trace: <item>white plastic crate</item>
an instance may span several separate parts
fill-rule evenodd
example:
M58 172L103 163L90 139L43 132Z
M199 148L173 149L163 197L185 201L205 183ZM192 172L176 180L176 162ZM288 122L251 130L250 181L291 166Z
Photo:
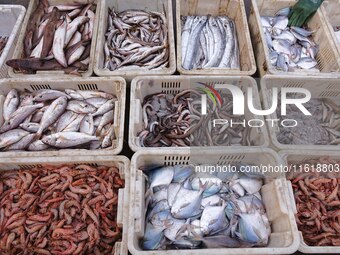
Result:
M340 26L340 0L329 0L322 3L321 10L324 16L326 24L330 32L332 38L336 46L339 56L340 54L340 42L335 33L334 32L334 26Z
M312 150L308 151L290 150L284 150L279 152L279 154L284 161L285 165L294 164L299 164L309 160L315 160L320 158L329 156L331 158L340 161L340 153L333 151L326 151ZM312 254L317 253L322 254L326 254L330 253L335 254L340 254L340 247L334 246L309 246L304 242L303 237L301 232L299 230L300 238L300 242L299 251L306 254ZM294 214L298 214L297 213L296 205L292 186L289 180L288 182L289 192L289 197L292 202Z
M340 80L335 78L299 77L280 76L272 75L267 75L262 78L261 83L261 92L263 107L265 109L269 109L272 104L272 88L275 87L280 89L281 87L290 88L305 88L311 92L311 98L327 98L331 99L339 105L340 103ZM318 150L331 150L340 151L340 146L334 145L300 145L284 144L280 143L277 139L277 135L279 131L279 127L272 127L267 121L267 125L271 142L271 147L277 151L282 150L286 150L295 149L304 151L313 149ZM274 113L266 117L268 119L277 119L277 115L275 111Z
M253 75L256 71L256 64L252 47L244 1L242 0L176 0L177 48L177 69L181 74L188 75L215 75L219 76L223 75L238 76L248 76ZM224 68L208 68L187 70L182 67L181 36L182 32L181 21L181 16L189 16L192 15L211 15L215 16L220 15L226 15L235 21L237 35L238 39L240 59L240 70Z
M9 77L8 72L8 67L5 62L10 59L14 52L15 47L16 47L19 34L26 11L25 7L18 5L0 5L0 20L3 24L0 28L0 35L9 37L6 45L0 58L0 78L5 78Z
M100 20L98 36L98 40L96 48L96 54L94 62L94 72L99 76L121 76L130 82L134 77L142 75L172 75L176 70L176 58L175 45L173 21L172 6L172 0L124 0L100 0L101 2ZM113 7L117 13L123 11L130 9L138 9L148 11L155 11L162 13L165 8L166 13L168 32L169 63L168 67L158 70L123 70L125 71L118 70L112 71L104 69L104 62L105 58L104 51L105 36L108 24L108 9Z
M278 165L283 163L276 153L269 149L257 148L259 149L240 149L232 149L219 150L215 149L203 150L185 149L187 150L176 151L169 149L162 151L139 151L132 157L131 164L130 209L129 220L128 247L129 251L134 255L203 255L207 254L211 255L238 254L293 254L298 248L300 240L296 224L287 193L288 191L286 180L281 178L273 179L269 181L262 187L261 192L262 197L271 226L272 232L270 236L268 246L259 248L230 248L208 249L178 250L166 250L146 251L141 248L138 241L144 236L145 218L145 184L146 186L145 174L150 167L164 166L180 164L201 164L226 165L240 163L240 162L258 165L263 164Z
M112 147L106 149L96 150L74 149L66 149L51 151L27 152L29 151L16 152L0 152L0 158L40 156L43 157L66 156L75 155L116 155L120 153L123 147L124 125L126 90L126 85L125 80L119 77L112 77L110 78L90 78L82 79L84 78L71 79L67 78L61 79L49 79L48 81L45 79L5 79L0 82L0 127L3 123L3 104L5 97L11 89L15 89L19 91L34 92L44 89L48 89L63 90L67 89L103 91L116 96L118 100L115 102L114 113L114 126L116 139L112 141Z
M128 227L129 202L130 180L130 163L129 159L123 156L81 156L75 157L67 156L65 157L48 157L44 158L38 157L2 159L0 163L0 171L13 170L22 170L20 169L28 170L35 167L41 167L45 164L59 166L67 164L86 164L94 167L99 166L105 166L110 167L114 166L118 168L121 178L125 180L125 187L118 190L118 196L117 225L122 228L122 241L116 243L112 250L112 254L119 255L128 255L127 243Z
M138 138L139 133L144 130L144 126L142 110L142 104L145 96L157 93L173 94L175 95L186 89L198 87L198 82L202 82L208 85L225 84L230 84L239 86L245 93L248 87L253 88L253 94L254 106L256 109L260 109L261 105L256 82L255 80L249 77L241 77L237 76L233 77L211 76L213 77L203 76L158 76L156 77L136 77L131 84L130 118L129 129L129 146L134 151L150 149L150 147L142 147ZM251 132L250 136L251 140L255 145L257 147L265 147L269 145L269 139L265 124L263 127L255 128L250 128ZM249 111L247 106L245 106L245 120L254 119L259 119L263 120L263 116L255 116ZM158 150L162 150L165 148L155 148ZM239 146L230 146L234 148ZM176 147L180 149L184 147Z
M262 16L273 16L279 10L283 8L295 5L298 0L251 0L252 4L249 19L249 26L255 55L258 69L261 77L267 74L294 76L312 76L338 77L340 70L340 56L336 49L336 46L327 27L324 17L322 14L321 10L318 10L313 17L307 24L309 29L316 32L312 35L314 41L319 47L319 52L316 57L320 70L320 72L317 72L309 70L296 70L293 72L286 72L278 70L270 62L269 52L260 18Z
M86 4L91 3L96 4L96 10L95 14L96 16L94 24L92 38L91 43L90 60L87 72L80 72L81 77L90 77L93 72L94 59L98 28L99 24L99 20L100 0L76 0L78 1L71 0L47 0L50 5L61 5L78 3L82 4ZM31 0L27 9L27 15L26 15L20 32L12 59L21 58L23 53L24 43L24 39L26 35L26 31L28 23L31 18L31 16L38 6L39 0ZM16 71L10 67L9 70L9 76L15 78L34 77L44 77L48 78L53 77L60 77L58 78L67 77L75 77L75 75L69 74L65 74L64 71L55 71L51 70L47 71L37 71L36 74L25 74Z

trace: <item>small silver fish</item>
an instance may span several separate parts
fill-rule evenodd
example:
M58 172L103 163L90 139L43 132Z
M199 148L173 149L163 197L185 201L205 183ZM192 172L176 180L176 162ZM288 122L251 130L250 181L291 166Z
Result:
M86 134L75 132L59 132L61 133L57 133L50 135L48 135L42 138L42 142L51 146L58 148L65 148L72 147L88 143L92 141L100 140L99 139L99 138L95 136L91 136Z
M11 145L17 142L29 134L29 132L19 129L12 129L0 135L0 148L3 148Z
M16 111L19 105L19 95L17 91L18 90L12 89L7 95L4 102L3 107L3 117L5 121L5 122L9 120L10 116Z

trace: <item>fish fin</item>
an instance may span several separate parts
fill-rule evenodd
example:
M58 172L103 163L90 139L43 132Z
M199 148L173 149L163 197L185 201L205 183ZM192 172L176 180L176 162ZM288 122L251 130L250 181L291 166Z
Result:
M180 234L181 234L187 230L190 231L191 226L190 225L190 217L185 224L181 226L179 230L177 232L175 238L175 240L177 240L181 237Z
M214 219L210 221L209 224L214 224L219 220L216 219Z
M146 191L145 195L146 197L149 196L153 196L153 188L151 187Z
M253 230L255 234L256 234L259 239L261 238L261 234L259 230L255 227L253 227Z
M182 209L188 206L189 205L191 204L189 203L185 203L187 204L184 204L179 208Z
M190 231L193 236L194 236L193 240L200 241L204 238L197 233L196 232L193 227L190 226Z

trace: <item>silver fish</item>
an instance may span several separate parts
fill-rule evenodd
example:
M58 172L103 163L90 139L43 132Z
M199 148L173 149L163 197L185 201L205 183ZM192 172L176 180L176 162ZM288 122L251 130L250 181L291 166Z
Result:
M112 111L110 111L106 113L103 116L103 117L97 119L100 120L99 124L96 131L97 136L102 130L104 126L108 124L113 122L114 118L114 112ZM95 123L94 124L95 126Z
M143 249L150 250L154 250L158 249L160 245L164 235L163 230L164 232L165 227L157 227L150 223L147 223L145 228L145 232L143 241L142 245Z
M30 132L31 133L36 133L39 129L40 125L37 123L31 122L27 122L29 123L23 123L19 125L19 127L26 131Z
M65 111L60 117L57 124L56 131L57 132L61 132L72 122L77 118L78 114L72 111Z
M85 116L86 115L79 114L74 120L65 127L65 129L63 129L63 132L77 132L80 128L81 123Z
M25 150L31 143L35 138L35 134L28 134L22 138L17 142L5 148L5 150L11 151L16 150Z
M186 54L185 55L184 59L183 68L189 70L193 68L193 61L196 47L197 47L199 35L205 24L206 24L207 18L206 16L196 16L193 21L192 24L192 28L193 26L191 33L189 37L189 42L193 42L188 45Z
M90 114L89 114L85 116L80 124L80 132L83 133L90 135L94 135L95 131L93 116Z
M209 206L209 205L204 208L200 221L200 226L202 230L203 234L207 235L211 233L212 232L217 232L221 230L227 226L228 225L228 221L226 217L225 211L226 204L224 203L223 202L222 206Z
M167 202L169 206L172 206L175 200L177 194L180 189L181 189L182 185L178 183L170 183L168 187L167 196Z
M111 126L105 135L101 145L102 148L107 148L111 146L112 144L112 142L115 138L115 130L114 125L111 125Z
M284 16L278 16L273 19L273 27L277 28L281 30L283 30L287 28L289 20L288 21L288 17Z
M288 17L289 13L290 15L291 8L289 7L285 7L287 8L283 8L276 12L275 15L276 16L284 16Z
M247 176L243 175L240 179L236 180L235 182L240 184L245 190L248 194L254 194L260 191L261 187L262 187L263 183L262 179L251 178Z
M91 113L91 114L95 113L97 109L93 106L83 101L73 100L72 100L68 102L66 109L70 111L72 111L79 114L87 114Z
M93 113L93 117L100 115L102 115L112 110L113 110L113 109L115 105L115 102L118 100L112 99L105 102L102 106L101 105L95 113Z
M67 106L67 98L65 97L60 97L52 102L51 104L44 113L41 120L40 125L40 127L37 133L37 135L39 138L42 134L44 130L45 130L51 125L56 122L59 118L64 112Z
M17 109L19 105L19 95L17 91L18 90L12 89L7 95L4 102L3 107L3 117L5 121L8 121L10 117Z
M151 171L150 179L150 190L152 191L153 188L160 186L169 185L171 182L173 178L174 174L174 168L172 167L162 167Z
M0 148L3 148L11 145L17 142L27 135L29 135L29 132L19 129L12 129L0 135Z
M205 192L206 186L207 185L201 185L200 190L198 191L193 190L189 190L182 188L179 190L176 196L175 200L171 209L171 213L175 218L180 219L184 219L195 216L201 213L202 212L201 207L201 202L203 195L204 190Z
M295 63L298 64L296 65L304 69L309 69L313 68L317 65L317 61L311 58L301 58L299 62Z
M52 50L54 57L58 62L58 63L64 67L68 67L68 64L66 60L64 49L65 44L66 44L65 40L67 29L67 22L65 18L63 22L60 26L59 26L55 32L54 37Z
M35 105L30 105L21 107L11 114L10 119L7 120L0 129L0 133L6 132L6 131L17 128L28 116L32 115L33 112L42 107L43 107L43 104L37 104Z
M34 98L34 101L39 102L44 102L50 100L54 100L60 97L64 97L71 98L63 92L57 90L53 90L47 89L49 90L42 90L38 92Z
M253 213L255 214L240 214L239 229L238 237L242 240L261 246L263 246L267 245L269 237L270 231L270 229L263 220L261 216L258 212Z
M90 104L94 106L98 109L99 108L108 101L108 99L101 97L95 97L87 99L85 101Z
M59 148L67 148L89 143L89 142L99 140L99 138L95 136L91 136L86 134L75 132L59 132L61 133L57 133L50 135L48 135L42 138L42 142L51 146Z

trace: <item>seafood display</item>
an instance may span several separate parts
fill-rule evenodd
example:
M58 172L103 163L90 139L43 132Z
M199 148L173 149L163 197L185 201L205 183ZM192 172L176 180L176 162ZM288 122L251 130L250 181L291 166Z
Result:
M298 111L296 107L291 105L287 105L287 116L281 116L278 110L277 114L280 120L286 119L292 119L297 121L297 126L293 127L281 127L277 135L277 140L282 144L305 145L340 145L340 105L328 98L326 99L312 99L303 106L312 114L311 116L305 115Z
M105 36L106 40L104 46L105 61L104 65L104 69L113 71L116 70L133 70L137 69L146 70L155 70L165 68L169 65L169 45L167 21L164 13L154 12L155 11L148 12L140 10L128 10L118 13L113 9L109 9L107 34Z
M236 30L235 22L226 16L219 16L215 17L211 16L184 16L181 18L182 22L182 34L181 38L182 42L182 67L187 70L202 68L223 68L240 69L240 55Z
M0 56L1 56L6 45L9 38L8 36L0 36Z
M227 122L222 125L213 125L214 119L230 119L233 111L233 104L232 95L224 91L217 93L217 91L211 87L203 84L201 88L183 90L176 95L161 93L153 94L145 97L142 104L143 112L144 130L138 134L139 140L142 147L199 146L221 146L238 145L249 146L254 145L250 137L250 131L248 126L238 125L227 125ZM207 100L207 114L202 114L202 94L208 95ZM242 122L241 116L232 116L235 123Z
M90 61L90 54L96 16L96 4L81 4L77 3L70 5L61 5L49 6L48 0L40 0L28 23L24 40L24 44L22 58L9 60L6 64L16 70L24 73L33 74L37 71L58 70L63 70L65 73L78 75L82 72L87 71Z
M145 196L145 203L147 207L144 238L140 241L142 248L146 250L211 248L224 248L257 247L266 246L271 232L270 223L267 217L265 208L259 193L263 184L263 176L259 174L249 176L243 173L221 172L215 175L195 171L195 167L205 167L190 165L177 165L157 168L147 172L147 190Z
M267 45L269 49L270 58L271 64L281 71L288 72L292 72L301 69L307 70L320 71L316 59L319 49L318 45L313 41L312 34L316 31L310 31L306 29L297 27L288 27L288 15L290 11L289 7L278 11L275 16L261 16L261 22L263 27Z
M338 173L332 172L339 167L340 162L327 157L316 159L290 165L295 169L301 170L301 173L290 176L294 193L297 210L296 220L299 228L303 235L303 240L307 245L314 246L340 246L340 216L339 212L340 200L340 179ZM321 169L323 171L317 171Z
M116 167L108 167L104 166L94 167L87 165L67 165L57 166L45 166L35 167L29 170L5 171L0 173L0 253L9 255L13 254L62 254L66 255L89 254L111 254L115 243L121 239L122 231L117 225L118 190L124 186L124 180L122 180Z
M6 96L3 106L3 116L4 122L0 129L0 150L5 151L20 150L37 151L57 149L74 148L88 149L92 150L97 149L103 149L112 146L112 141L115 137L114 120L114 109L117 98L110 94L104 92L98 91L77 90L67 89L63 91L49 89L39 91L34 93L19 92L13 88Z

